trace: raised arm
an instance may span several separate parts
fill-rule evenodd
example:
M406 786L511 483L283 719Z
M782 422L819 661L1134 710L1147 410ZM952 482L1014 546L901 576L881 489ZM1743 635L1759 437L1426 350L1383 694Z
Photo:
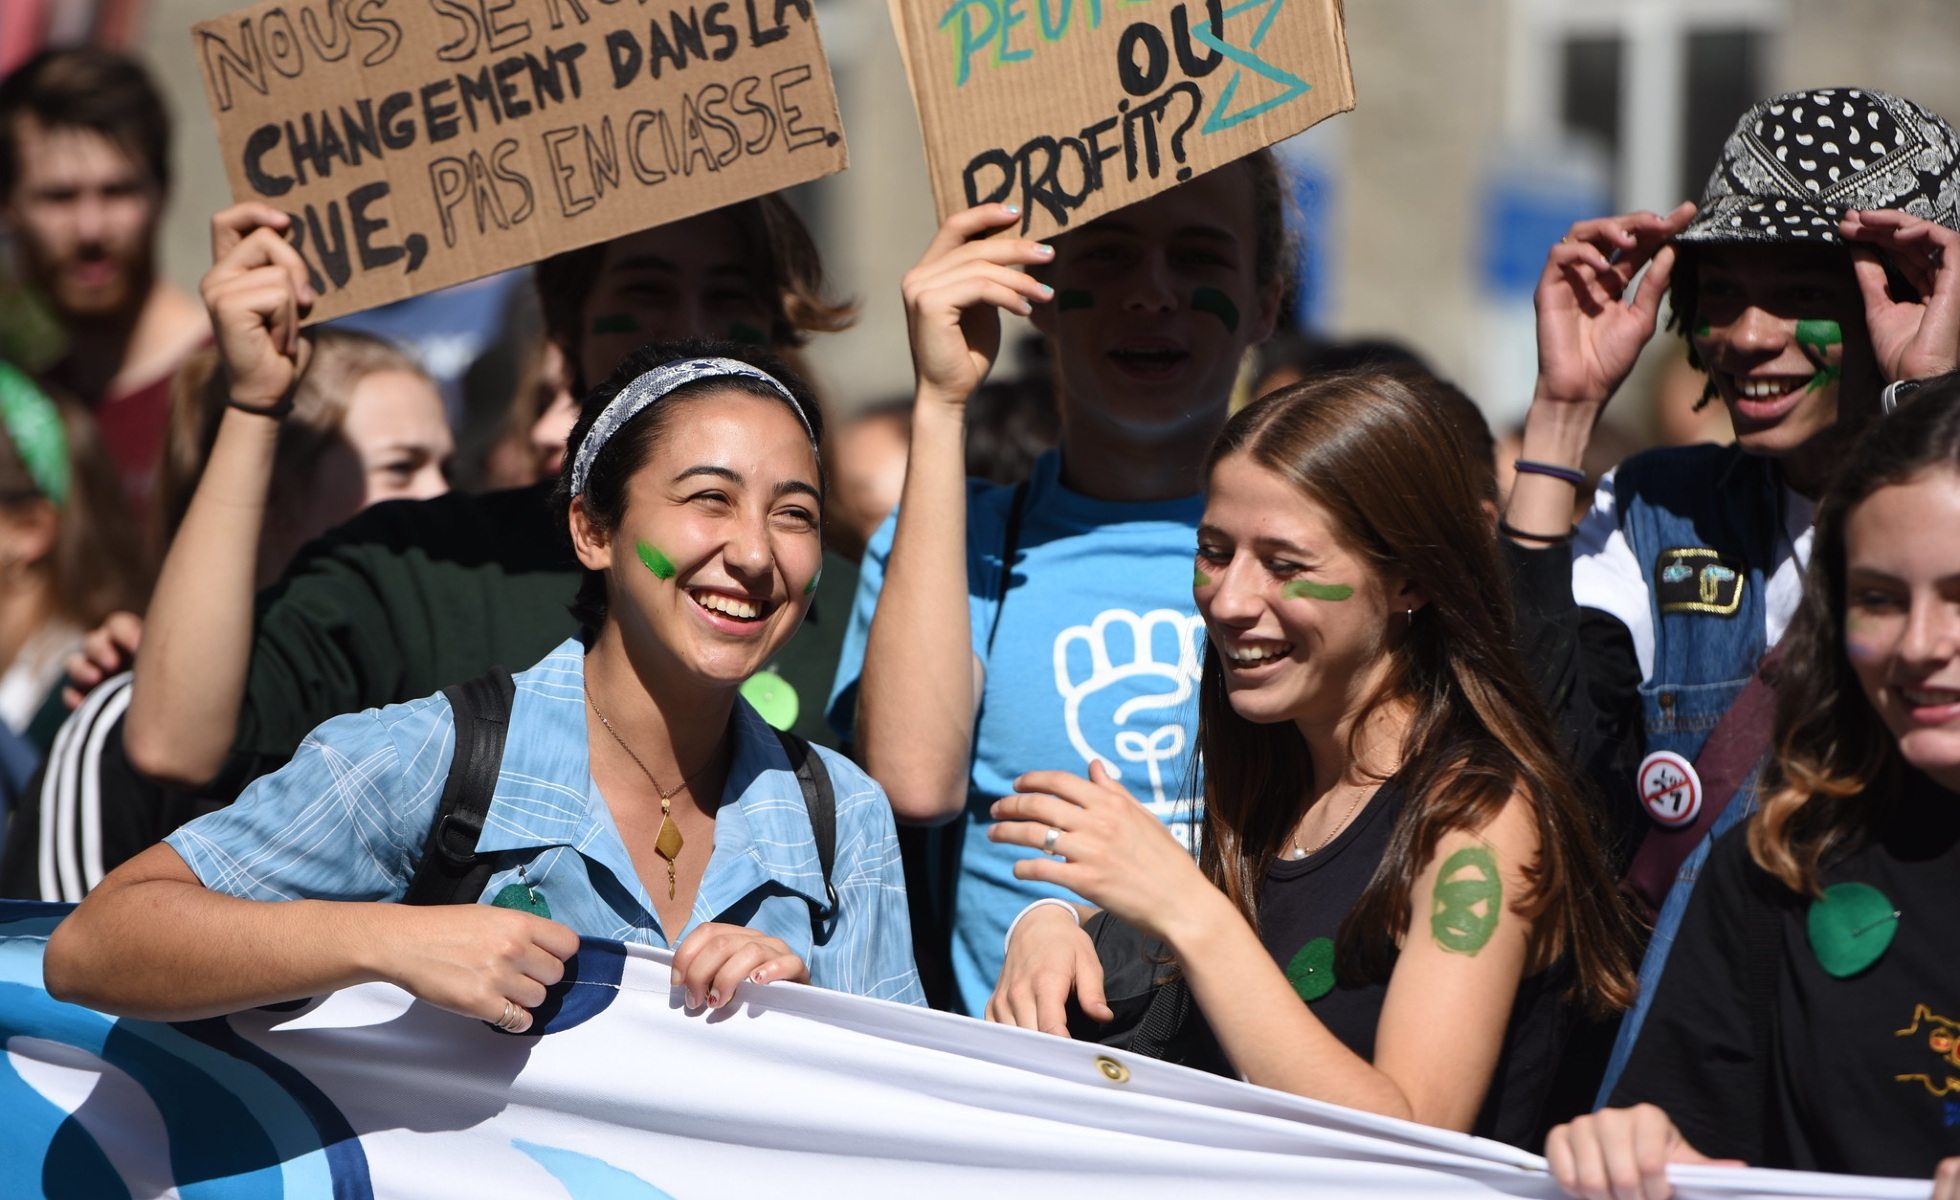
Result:
M1020 268L1050 260L1048 248L1025 239L981 236L1019 219L1017 209L990 204L949 217L903 284L916 383L910 453L892 550L867 639L858 695L857 746L868 771L884 787L900 820L933 824L953 818L964 807L982 665L973 653L968 601L964 425L967 400L980 385L1000 346L999 309L1025 315L1049 290Z
M264 205L244 204L220 211L212 221L213 266L201 283L229 383L229 398L208 463L164 561L147 619L125 732L126 753L136 769L166 785L198 788L216 775L233 743L251 653L257 557L279 430L280 407L305 367L311 344L299 331L299 318L313 298L302 259L279 235L290 219Z
M1685 203L1665 216L1642 213L1579 222L1550 252L1534 298L1537 317L1538 374L1525 424L1520 460L1578 472L1597 420L1655 331L1660 302L1667 288L1676 252L1665 242L1692 220L1695 206ZM1570 528L1576 485L1558 476L1520 471L1504 513L1513 538L1527 545L1556 544ZM1643 266L1649 268L1638 288L1628 293ZM1517 531L1544 537L1520 537Z

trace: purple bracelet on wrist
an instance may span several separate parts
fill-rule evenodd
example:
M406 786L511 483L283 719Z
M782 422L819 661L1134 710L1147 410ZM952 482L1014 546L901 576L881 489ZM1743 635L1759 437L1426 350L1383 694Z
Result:
M1580 470L1532 460L1518 459L1513 462L1516 473L1542 475L1560 479L1578 488L1584 488L1586 481L1585 473Z

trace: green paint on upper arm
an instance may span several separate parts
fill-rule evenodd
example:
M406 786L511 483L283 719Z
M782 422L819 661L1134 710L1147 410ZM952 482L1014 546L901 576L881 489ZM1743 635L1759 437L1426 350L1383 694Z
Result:
M590 326L590 333L597 335L617 333L640 333L640 323L631 313L611 313L594 316Z
M1057 312L1067 312L1079 309L1094 308L1094 295L1085 289L1065 288L1057 291L1054 300Z
M637 542L636 548L639 559L648 570L661 580L671 580L677 573L677 568L661 551L643 540Z
M1352 596L1354 590L1352 586L1341 584L1325 584L1303 579L1296 579L1285 584L1282 589L1282 598L1293 599L1309 598L1317 600L1334 602L1345 601Z
M1437 876L1433 894L1430 920L1432 936L1439 947L1448 952L1475 955L1486 945L1497 928L1503 904L1503 887L1492 848L1481 843L1460 848L1447 858Z
M1230 296L1219 289L1208 287L1195 288L1192 296L1191 305L1193 311L1208 313L1217 317L1226 327L1229 332L1236 333L1240 323L1240 310Z

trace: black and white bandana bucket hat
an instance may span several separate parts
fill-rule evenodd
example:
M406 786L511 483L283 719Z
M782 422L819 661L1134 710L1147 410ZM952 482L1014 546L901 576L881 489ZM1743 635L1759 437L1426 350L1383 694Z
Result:
M1675 240L1691 244L1811 242L1840 245L1837 223L1846 210L1897 209L1960 231L1960 135L1942 118L1910 100L1869 89L1825 88L1782 95L1756 105L1742 116L1723 148L1719 165L1709 180L1695 219Z

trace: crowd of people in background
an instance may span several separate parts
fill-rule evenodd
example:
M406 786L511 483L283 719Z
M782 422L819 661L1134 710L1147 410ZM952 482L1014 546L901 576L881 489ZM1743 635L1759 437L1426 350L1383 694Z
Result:
M521 1033L584 936L669 947L689 1007L725 1007L741 986L795 980L1098 1042L1346 1106L1539 1148L1574 1196L1665 1197L1668 1163L1709 1161L1928 1178L1960 1200L1958 943L1945 916L1960 856L1960 134L1913 101L1862 88L1788 93L1742 114L1698 203L1580 221L1548 253L1536 296L1539 376L1520 429L1492 431L1476 402L1396 340L1328 341L1293 328L1295 244L1280 161L1263 150L1043 242L1012 235L1019 211L992 203L949 216L902 281L916 391L849 409L811 386L800 350L855 320L794 206L769 194L540 261L460 404L375 324L304 326L314 295L279 210L245 203L211 216L211 266L193 299L156 268L171 133L157 89L132 59L87 49L45 51L0 80L0 214L15 268L58 336L0 359L0 893L80 903L47 947L49 991L108 1011L178 1021L385 979L436 1005ZM1734 430L1728 442L1641 449L1601 419L1647 344L1676 335ZM1035 336L1010 356L1001 315L1029 317Z

